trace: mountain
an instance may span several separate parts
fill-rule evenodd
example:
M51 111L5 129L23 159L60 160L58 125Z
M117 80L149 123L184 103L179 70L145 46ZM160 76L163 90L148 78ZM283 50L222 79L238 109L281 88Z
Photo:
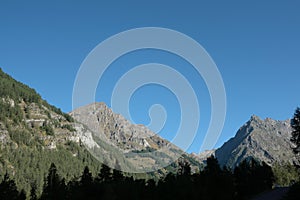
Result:
M32 184L37 186L38 191L36 192L40 193L44 182L44 178L47 174L51 163L55 163L60 174L67 181L80 176L85 166L89 167L91 171L95 174L101 169L101 163L93 157L90 154L81 143L81 135L74 130L75 123L73 118L59 109L50 105L37 94L35 90L15 80L0 69L0 181L6 172L14 179L19 189L23 189L29 192ZM76 126L83 127L83 125L77 124Z
M174 170L178 164L177 162L178 158L182 157L190 162L194 171L200 168L200 164L193 157L186 153L176 146L153 132L143 125L133 124L121 115L115 113L103 103L92 103L92 104L79 108L71 112L70 115L78 122L86 126L93 133L89 134L90 139L88 140L86 145L90 152L102 162L108 165L112 168L117 168L127 172L136 173L140 173L151 172L159 170L163 172L167 172L165 168L169 171L174 171ZM81 132L82 135L87 135L84 131L77 128L77 132Z
M19 190L23 189L28 193L34 184L37 188L37 193L40 194L51 163L55 164L60 176L67 181L80 177L86 165L94 176L99 173L102 163L106 164L112 168L116 168L126 172L136 172L140 174L129 174L137 178L158 177L177 170L178 164L177 160L180 156L191 164L193 171L199 170L200 164L196 160L168 141L163 139L142 125L134 125L120 115L115 113L103 103L95 103L79 108L68 114L64 113L59 109L49 104L33 89L15 80L0 69L0 181L7 172L15 181Z
M215 153L217 149L213 149L211 150L207 150L202 152L198 154L195 153L191 153L191 156L199 162L202 163L206 163L207 158L209 158L211 156L215 156Z
M233 168L243 161L243 160L253 158L260 161L263 161L269 165L288 163L292 164L297 161L291 149L292 143L290 142L291 132L290 120L280 121L275 120L268 118L264 120L261 119L257 116L253 115L249 121L240 128L237 132L235 136L221 146L220 148L205 155L201 154L201 156L208 156L214 154L217 158L220 164Z

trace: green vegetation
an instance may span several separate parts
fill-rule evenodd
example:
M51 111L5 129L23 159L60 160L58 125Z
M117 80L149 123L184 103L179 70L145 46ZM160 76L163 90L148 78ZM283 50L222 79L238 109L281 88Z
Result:
M30 190L30 185L35 184L37 188L37 193L40 194L42 187L43 183L43 179L45 176L50 163L55 163L60 171L60 176L66 179L66 180L70 180L75 177L78 177L85 166L89 166L89 167L95 174L99 169L100 163L91 156L89 152L80 147L76 143L69 142L69 145L64 146L60 146L55 150L43 150L44 146L36 144L31 148L27 147L15 149L15 145L1 150L0 165L2 169L6 169L8 174L14 179L19 189L24 189L28 193ZM0 180L2 179L0 175ZM74 152L73 154L70 152Z
M296 167L290 164L291 163L281 164L277 163L272 167L275 178L275 184L279 186L283 186L285 187L290 186L295 183L299 181L299 173Z
M9 98L13 100L17 103L19 103L23 101L27 103L35 103L40 104L41 102L41 95L37 94L35 90L30 88L22 83L19 82L15 80L11 77L2 71L1 67L0 70L0 97L5 98L9 97Z
M183 158L193 165L199 167L197 168L202 169L203 167L200 163L193 158L189 156L185 155L183 155Z
M292 134L291 141L297 146L294 148L293 149L296 154L300 152L300 108L298 107L295 112L293 117L291 121L291 125L293 129Z
M292 130L291 137L291 142L292 142L297 146L293 148L292 149L296 156L300 153L300 109L298 106L291 121ZM300 197L300 186L299 175L294 178L296 179L294 180L299 181L293 185L292 186L289 191L288 194L285 199L288 200L298 200ZM299 169L300 165L295 163L296 167ZM294 173L291 174L295 174L295 171ZM286 174L288 175L290 174ZM283 174L282 176L284 176ZM287 176L289 177L291 176Z
M60 109L48 104L45 100L42 100L41 96L33 89L22 83L17 81L2 71L1 67L0 70L0 91L1 111L5 111L5 115L6 114L10 113L14 115L15 113L18 117L18 119L22 119L24 115L21 115L19 105L17 104L24 102L28 104L32 103L36 103L39 107L44 106L50 110L60 115L64 116L67 121L70 122L74 122L73 118L67 114L62 112ZM16 106L9 106L12 108L8 108L9 104L8 99L13 101L15 105ZM0 116L0 119L3 119L2 116ZM9 110L9 109L13 109L14 110Z
M264 162L261 164L252 158L253 159L248 160L244 160L239 166L234 169L234 175L236 180L237 188L238 193L243 197L247 196L251 196L254 194L258 194L264 191L271 189L275 180L275 178L271 167L264 163Z
M23 118L23 114L21 110L20 106L16 105L13 107L7 102L5 102L5 99L3 100L0 99L0 121L5 122L9 119L10 120L15 124L16 124L20 123Z
M46 120L41 127L40 127L43 132L44 130L46 134L49 135L53 136L54 135L54 131L51 125L48 124Z
M139 150L133 150L132 153L144 153L155 152L156 150L155 149L150 147L146 147L145 149Z
M99 170L100 163L91 156L90 153L78 144L71 141L60 142L60 138L66 138L66 135L56 135L56 132L64 128L63 134L67 131L75 132L71 122L75 122L72 117L44 101L36 91L10 77L0 69L0 135L2 139L0 142L0 180L3 180L3 184L12 184L6 179L9 175L15 183L16 187L19 191L24 190L28 195L33 185L36 194L41 195L44 179L51 163L55 163L59 171L59 175L68 181L75 177L80 176L81 172L85 166L89 167L94 174ZM52 143L55 147L51 148Z
M10 179L8 174L5 174L3 180L0 184L0 199L5 200L7 199L12 200L25 199L26 197L27 196L23 193L25 192L18 192L16 185L14 181Z
M123 173L115 169L111 169L105 165L102 165L97 174L91 172L89 167L85 167L82 173L76 178L67 180L60 175L62 169L52 163L48 172L48 174L43 182L43 189L41 194L36 195L36 185L32 183L28 196L41 199L105 199L168 199L194 199L211 200L215 199L236 200L248 199L252 196L266 190L271 189L273 177L271 168L263 164L259 165L256 161L252 160L245 162L232 173L230 170L224 169L222 170L214 156L207 159L207 165L201 173L191 174L190 164L183 159L179 164L179 168L176 174L171 173L157 181L150 179L146 181L145 179L135 179L131 176L124 176ZM15 186L12 181L10 190L16 196L10 195L10 197L19 197L21 193L17 191ZM4 189L0 188L0 196L6 197ZM7 182L8 177L6 177L3 182Z
M65 124L61 126L61 128L66 129L67 129L72 132L77 131L73 128L74 127L69 124Z

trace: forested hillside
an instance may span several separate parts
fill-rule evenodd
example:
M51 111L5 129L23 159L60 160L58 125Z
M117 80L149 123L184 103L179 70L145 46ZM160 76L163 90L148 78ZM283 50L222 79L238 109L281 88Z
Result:
M102 168L102 163L93 157L87 149L83 140L89 139L89 142L95 142L93 138L88 138L86 134L90 134L88 127L75 121L71 116L63 112L59 109L49 104L33 89L17 81L5 73L0 68L0 170L0 180L13 180L18 191L23 191L28 196L33 185L37 196L41 195L49 168L52 162L56 166L58 174L66 183L72 180L77 180L81 175L85 167L88 167L93 177L97 175ZM171 171L175 173L179 163L175 163L156 172L148 173L123 174L126 176L141 179L158 178ZM104 161L110 158L108 154L101 153L102 150L108 146L102 141L98 141L98 152L103 156ZM200 164L184 154L185 159L190 160L194 167ZM114 150L109 148L110 152Z
M214 200L218 199L229 200L237 200L248 199L264 191L271 189L274 181L272 170L268 165L264 164L261 165L254 160L244 162L233 171L226 169L221 169L217 160L213 157L207 158L207 165L202 172L191 174L190 164L186 162L180 162L180 166L176 174L171 173L157 181L153 179L146 180L144 179L134 179L131 177L126 177L117 170L113 170L104 165L99 172L94 178L87 166L81 176L68 182L61 177L55 165L51 164L41 196L37 197L35 194L35 187L33 186L30 192L31 199L75 199L103 199L107 200L116 199L127 199L138 200L142 199L149 200L154 199L171 200L182 199L197 200L195 199L208 200ZM7 192L5 198L10 199L24 198L24 194L16 190L13 182L9 182L6 178L0 185L4 186ZM0 187L0 199L3 193Z
M88 166L93 173L99 172L100 167L100 163L89 154L90 153L80 146L80 141L74 132L73 125L73 119L69 115L50 105L37 94L35 90L15 80L5 73L0 68L0 179L3 180L6 172L10 178L14 179L19 190L23 189L27 192L31 190L31 185L36 185L38 194L40 194L44 181L44 177L46 176L51 163L55 163L58 169L60 176L68 180L80 175L85 166Z

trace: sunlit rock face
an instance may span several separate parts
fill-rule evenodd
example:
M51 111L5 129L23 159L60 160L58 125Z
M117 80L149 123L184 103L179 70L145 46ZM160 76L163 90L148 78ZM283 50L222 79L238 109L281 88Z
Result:
M298 162L294 155L291 148L294 145L290 142L291 132L290 120L282 121L278 121L268 118L263 120L256 116L252 116L250 120L238 130L234 138L232 138L227 142L223 146L216 150L215 154L221 164L233 168L239 164L242 161L246 159L254 158L260 161L263 161L270 165L277 163L290 162L288 163Z

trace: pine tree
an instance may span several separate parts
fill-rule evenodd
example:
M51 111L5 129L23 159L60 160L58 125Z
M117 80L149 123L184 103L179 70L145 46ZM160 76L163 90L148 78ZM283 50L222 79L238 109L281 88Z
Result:
M64 179L61 180L57 172L56 166L55 166L53 162L50 167L49 171L44 187L43 193L41 199L64 199L66 191L66 189Z
M239 198L239 199L243 199L243 197L248 197L262 192L271 189L275 180L272 168L265 163L260 164L257 160L256 160L252 158L248 160L244 160L240 165L235 168L234 173L234 174L236 181Z
M291 140L296 146L294 149L293 147L294 153L298 154L300 151L300 108L298 107L295 112L294 115L293 119L291 120L291 124L293 131L292 130L292 135Z
M36 193L36 184L32 184L31 186L30 195L30 199L33 200L37 200L38 199Z
M0 199L3 200L11 200L18 199L19 193L16 186L15 182L9 178L8 174L6 173L2 182L0 185Z
M92 184L93 182L93 178L91 172L90 172L88 167L86 166L84 169L83 173L81 177L81 185L84 187L86 187Z
M112 173L112 180L115 182L120 182L124 180L124 176L121 170L121 167L118 161L116 161L116 163Z
M188 161L184 160L179 160L179 164L178 162L179 166L178 173L180 175L188 176L191 175L191 170L190 163Z
M112 178L111 169L107 166L103 164L102 165L99 175L98 173L98 177L96 178L97 180L97 182L104 183L102 182L107 182L108 184L109 180L110 182Z
M205 168L204 169L204 173L208 174L209 175L214 175L212 176L219 175L221 172L221 168L218 162L217 157L216 159L213 155L209 157L208 156L206 163L207 164Z
M18 199L19 200L26 200L26 193L23 188L19 194Z
M124 176L121 171L117 170L118 169L113 169L112 178L113 181L118 182L123 181L124 180Z

